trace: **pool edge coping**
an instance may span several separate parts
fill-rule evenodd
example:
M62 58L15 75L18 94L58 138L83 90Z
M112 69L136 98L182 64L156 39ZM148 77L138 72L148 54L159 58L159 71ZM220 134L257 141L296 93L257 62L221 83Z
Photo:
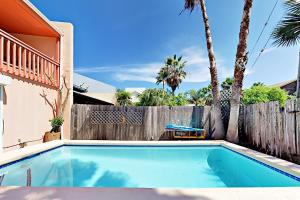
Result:
M222 141L221 146L225 147L238 153L239 153L264 164L276 169L278 169L288 174L290 174L300 179L300 165L281 159L276 157L259 152L242 146L225 141Z

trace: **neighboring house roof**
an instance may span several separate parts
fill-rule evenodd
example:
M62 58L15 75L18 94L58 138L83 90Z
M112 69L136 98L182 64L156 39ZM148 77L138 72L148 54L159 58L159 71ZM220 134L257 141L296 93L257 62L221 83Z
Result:
M291 80L290 80L278 83L271 85L271 87L283 87L290 84L294 82L297 82L297 80L295 79Z
M297 89L297 79L293 79L293 80L286 81L279 83L277 83L270 86L273 87L280 87L280 88L285 90L287 91L289 95L291 95L295 93Z
M89 97L103 101L114 104L115 102L115 94L117 90L115 87L105 83L90 78L79 74L78 73L74 73L73 80L74 88L81 88L82 92L76 90L76 92Z

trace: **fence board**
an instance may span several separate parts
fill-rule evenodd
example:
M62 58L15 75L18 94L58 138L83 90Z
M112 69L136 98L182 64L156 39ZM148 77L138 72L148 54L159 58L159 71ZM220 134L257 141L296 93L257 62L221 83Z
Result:
M252 105L244 106L244 111L243 116L240 117L243 119L243 126L244 134L247 143L257 149L278 157L283 157L292 160L299 159L300 147L299 141L300 135L300 114L299 110L300 106L300 100L289 100L286 104L285 108L281 108L278 102L273 102L256 104Z
M169 107L165 106L153 107L122 107L98 105L73 105L72 110L72 130L71 139L78 140L165 140L170 139L170 135L165 132L165 126L170 123L181 125L196 127L204 127L209 132L211 128L210 121L210 107L191 107L187 106L179 107ZM142 124L112 123L95 123L95 119L91 124L91 114L96 111L118 111L118 114L122 113L141 112L143 117Z

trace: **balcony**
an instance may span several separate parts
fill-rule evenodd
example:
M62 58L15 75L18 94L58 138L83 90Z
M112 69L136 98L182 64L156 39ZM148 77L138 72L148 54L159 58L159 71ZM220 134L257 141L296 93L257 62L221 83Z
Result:
M0 72L11 76L17 78L56 89L59 88L60 68L60 64L56 61L39 51L4 31L0 29Z

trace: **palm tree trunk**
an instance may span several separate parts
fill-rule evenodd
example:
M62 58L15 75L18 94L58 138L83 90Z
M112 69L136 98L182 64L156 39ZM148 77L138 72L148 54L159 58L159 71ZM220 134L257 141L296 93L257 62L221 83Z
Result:
M247 42L249 31L250 19L251 11L253 0L245 0L242 21L240 26L239 43L237 49L236 59L235 63L234 72L234 82L232 88L232 95L230 103L231 106L229 123L227 133L227 140L231 142L237 143L239 142L238 129L238 124L240 105L241 93L243 84L244 74L246 68L247 60Z
M297 84L296 94L297 98L300 98L300 51L299 53L299 58L298 69Z
M211 82L212 87L213 101L212 110L214 118L214 124L212 136L215 139L222 139L225 137L225 133L222 119L221 112L220 95L218 78L217 73L217 69L215 56L213 48L212 36L211 33L208 17L204 0L200 0L202 15L205 27L205 31L207 44L208 55L210 64L209 70L210 68Z
M175 96L175 92L177 87L173 86L171 88L172 92L172 96Z

